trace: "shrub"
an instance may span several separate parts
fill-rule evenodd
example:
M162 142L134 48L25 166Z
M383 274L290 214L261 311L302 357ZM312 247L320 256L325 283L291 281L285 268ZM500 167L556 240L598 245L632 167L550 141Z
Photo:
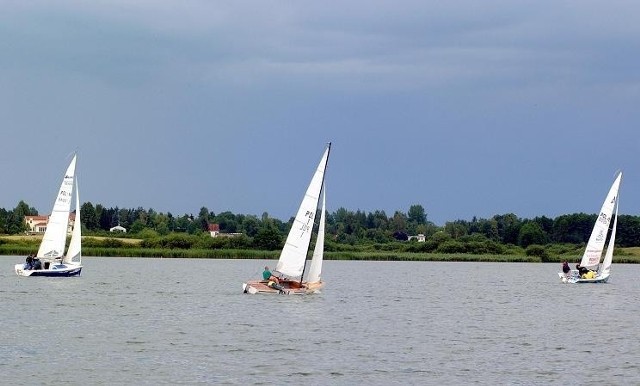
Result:
M198 237L196 236L184 234L178 234L174 233L162 238L161 237L161 241L162 247L172 249L189 249L198 241Z
M429 253L433 252L438 248L438 244L432 240L427 241L418 243L413 242L406 245L403 251L414 253Z
M436 251L439 253L445 253L449 254L454 253L464 253L466 248L464 244L457 241L445 241L438 246Z
M546 261L547 261L549 256L544 246L535 244L528 246L525 251L526 256L533 256L540 257L541 261L545 262Z

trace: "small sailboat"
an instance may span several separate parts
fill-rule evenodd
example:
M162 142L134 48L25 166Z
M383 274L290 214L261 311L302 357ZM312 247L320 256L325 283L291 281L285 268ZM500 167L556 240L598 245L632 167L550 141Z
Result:
M577 270L571 270L567 273L561 272L558 273L563 283L605 283L609 279L614 249L617 225L619 194L619 190L622 179L622 172L618 172L615 179L603 204L587 244L586 248L579 265L582 269L583 273ZM609 224L613 223L606 251L601 264L599 264L609 231Z
M267 280L243 282L243 292L248 293L269 293L304 294L317 292L325 286L321 278L322 265L324 245L326 198L324 178L330 152L331 142L326 148L301 203L281 253L275 270L273 274L279 277L279 283ZM314 221L321 197L320 218L315 246L309 269L305 280L303 280L305 272L308 251L314 226Z
M75 177L76 155L75 155L66 171L51 214L41 243L35 259L28 259L26 264L15 264L15 273L21 276L71 276L80 275L82 269L81 260L81 224L78 183ZM75 181L75 204L76 208L75 221L70 243L66 256L64 252L67 235L69 217L73 194L72 196Z

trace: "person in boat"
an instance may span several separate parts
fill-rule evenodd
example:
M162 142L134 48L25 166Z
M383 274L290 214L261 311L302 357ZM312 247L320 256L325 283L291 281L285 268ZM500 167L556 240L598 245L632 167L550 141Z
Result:
M26 261L24 267L25 270L29 270L33 269L33 258L31 254L30 254L26 257Z
M33 256L32 261L32 269L34 270L38 270L42 269L42 265L40 260L35 256Z
M274 275L273 274L270 270L268 266L265 266L265 268L263 272L263 279L268 282L267 283L268 288L269 287L280 291L280 293L284 293L284 288L280 283L280 282L279 278Z
M578 263L576 266L576 270L578 270L578 272L581 277L588 272L589 272L589 269L585 267L583 267Z
M580 277L580 278L587 279L592 279L596 277L596 271L591 270L586 267L582 267L579 263L578 265L577 263L576 268Z
M263 279L266 281L272 281L276 283L276 284L280 284L279 279L274 275L273 275L268 266L265 266L264 268L263 275Z
M566 261L564 261L562 265L562 270L565 275L567 275L570 271L571 270L568 262Z

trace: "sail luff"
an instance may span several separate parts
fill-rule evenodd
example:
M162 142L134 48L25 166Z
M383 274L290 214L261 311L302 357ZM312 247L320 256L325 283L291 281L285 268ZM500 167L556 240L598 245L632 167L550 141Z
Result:
M71 206L73 185L76 162L76 156L75 154L67 169L64 176L50 216L47 224L47 228L44 235L38 251L37 256L41 258L50 259L58 258L63 256L66 239L70 208Z
M308 273L307 282L311 283L320 281L323 259L325 228L325 222L326 190L325 192L326 186L323 186L322 193L321 213L317 236L310 266Z
M601 208L600 213L595 223L580 264L582 267L594 267L598 265L603 252L610 223L611 223L612 215L617 198L618 191L623 173L619 172L611 187Z
M329 153L331 144L329 144L323 155L313 176L301 203L281 253L276 269L277 272L290 277L301 277L303 273L312 232L315 215L317 210L320 193L324 179L324 174L328 160Z
M81 215L79 195L79 185L76 177L75 186L75 206L76 210L74 226L70 243L68 249L67 253L63 261L66 263L70 263L81 264Z

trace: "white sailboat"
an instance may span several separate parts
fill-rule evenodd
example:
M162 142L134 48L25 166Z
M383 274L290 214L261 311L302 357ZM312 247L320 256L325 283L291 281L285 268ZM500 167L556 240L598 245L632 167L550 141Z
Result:
M269 280L243 282L243 292L248 293L277 293L300 294L317 292L325 285L321 278L321 272L324 246L325 200L324 178L330 152L331 142L326 148L301 203L281 253L274 273L279 277L279 285L271 286ZM321 193L322 197L321 212L316 243L307 278L303 280L311 237Z
M76 162L77 157L75 154L66 171L47 224L47 227L36 257L25 264L15 264L15 273L21 276L72 276L79 275L82 269L81 260L81 230L80 210L78 189L76 184L76 217L72 234L72 238L67 255L64 255L70 210L72 201L72 194L74 186Z
M584 273L582 274L577 270L572 270L565 274L563 271L558 273L562 281L566 283L605 283L609 278L613 255L617 225L619 194L619 190L622 179L622 172L618 172L602 206L600 213L596 221L580 263ZM607 247L602 264L600 262L612 219L613 224Z

